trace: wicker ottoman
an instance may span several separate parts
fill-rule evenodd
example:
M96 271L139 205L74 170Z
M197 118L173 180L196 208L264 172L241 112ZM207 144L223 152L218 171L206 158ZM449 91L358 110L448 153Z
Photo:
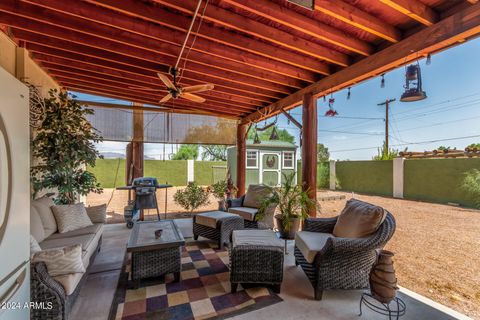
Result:
M196 215L193 217L193 231L194 239L197 240L199 236L218 241L218 245L220 249L224 249L224 244L229 244L231 236L233 230L244 229L244 219L238 215L220 211L213 211Z
M271 285L276 293L280 292L281 285L283 278L284 250L284 243L279 240L274 232L270 230L264 230L248 229L242 230L234 231L232 237L232 244L230 252L230 272L231 292L235 293L239 283L249 283Z

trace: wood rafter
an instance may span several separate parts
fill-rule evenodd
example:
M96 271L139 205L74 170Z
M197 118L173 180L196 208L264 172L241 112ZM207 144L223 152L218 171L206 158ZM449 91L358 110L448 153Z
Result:
M204 19L224 26L276 44L289 49L335 64L342 66L347 66L351 63L349 57L345 54L339 52L294 36L286 32L269 26L251 19L246 19L242 16L230 11L209 4L205 11ZM154 1L161 4L189 14L193 14L195 7L195 3L188 1L164 0L156 0Z
M255 121L277 114L283 109L295 107L301 103L304 95L308 93L318 96L331 91L336 91L380 74L414 60L421 56L442 50L472 37L480 34L480 4L476 4L445 19L387 48L348 67L305 88L300 90L289 96L274 103L267 107L244 118L243 123Z
M359 9L341 0L337 0L333 1L329 0L315 0L315 10L316 10L346 23L360 29L386 40L390 42L397 42L401 40L401 32L396 28L382 21L374 16Z
M431 26L439 20L439 17L437 13L429 7L417 0L379 0L384 4L394 9L427 26Z

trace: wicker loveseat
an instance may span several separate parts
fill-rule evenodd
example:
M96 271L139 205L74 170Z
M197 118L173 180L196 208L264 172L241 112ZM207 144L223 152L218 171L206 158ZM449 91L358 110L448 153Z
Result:
M311 282L314 289L314 296L316 300L321 300L324 289L358 289L368 287L369 274L376 259L376 249L382 248L394 234L396 224L393 216L387 212L385 219L376 232L367 237L361 238L341 238L330 236L326 237L324 247L313 257L313 262L309 263L296 244L294 252L297 266L300 265ZM305 220L304 225L304 231L316 232L326 234L331 234L337 221L338 217L332 218L310 218Z

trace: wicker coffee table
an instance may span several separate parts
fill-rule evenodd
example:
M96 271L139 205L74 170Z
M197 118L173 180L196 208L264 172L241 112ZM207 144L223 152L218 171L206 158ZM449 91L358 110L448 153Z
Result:
M173 273L176 282L180 281L181 265L181 247L186 243L174 220L157 221L137 222L134 226L127 247L127 252L131 252L131 276L134 286L140 285L140 280L153 277L157 277L169 273ZM156 239L155 235L155 231L160 229L163 230L160 238Z

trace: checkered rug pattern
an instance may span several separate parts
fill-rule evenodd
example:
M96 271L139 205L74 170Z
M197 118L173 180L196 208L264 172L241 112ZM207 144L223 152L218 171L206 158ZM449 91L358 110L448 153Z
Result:
M144 280L138 289L129 289L128 284L130 261L128 261L121 276L113 304L110 319L134 320L155 319L159 320L222 319L259 309L283 300L280 297L265 287L251 287L240 290L234 294L230 293L229 270L229 259L227 250L218 250L216 242L205 241L188 242L182 249L182 264L181 281L177 283L173 282L173 275L169 274L162 278Z

